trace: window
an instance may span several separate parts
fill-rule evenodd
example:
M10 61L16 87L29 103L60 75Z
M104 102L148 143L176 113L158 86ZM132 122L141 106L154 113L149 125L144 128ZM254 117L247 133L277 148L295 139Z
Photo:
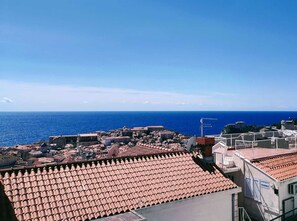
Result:
M247 177L245 179L245 196L251 198L253 198L252 190L252 186L251 183L252 179Z
M262 181L258 179L248 178L250 177L245 177L245 181L244 185L245 189L244 193L245 197L247 197L255 200L256 201L261 202L261 190L265 189L269 189L270 188L270 184L268 182Z
M255 179L253 181L253 196L255 201L261 202L260 186L260 184L259 180Z

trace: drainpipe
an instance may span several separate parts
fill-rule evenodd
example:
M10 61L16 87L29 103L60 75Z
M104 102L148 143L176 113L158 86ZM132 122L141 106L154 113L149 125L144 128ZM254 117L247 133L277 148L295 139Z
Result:
M231 200L232 200L231 204L232 202L232 221L235 221L235 194L232 194Z

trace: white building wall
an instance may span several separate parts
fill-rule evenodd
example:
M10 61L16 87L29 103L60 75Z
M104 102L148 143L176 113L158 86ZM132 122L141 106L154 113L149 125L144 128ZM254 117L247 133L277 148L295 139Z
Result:
M135 211L144 217L149 221L195 221L200 220L215 221L219 220L226 221L232 221L233 211L237 216L237 202L235 202L235 212L232 208L232 194L237 194L240 190L240 188L224 191L186 199L158 205L137 210Z
M250 163L239 157L235 155L234 159L236 166L241 169L241 173L237 173L235 178L235 182L238 186L242 187L242 192L239 196L239 206L243 206L246 210L250 216L258 220L269 220L281 214L280 193L280 188L278 182L270 177L262 171L255 167ZM245 182L245 178L250 178L251 182L251 186L252 196L248 196L247 191L247 185ZM259 198L255 197L255 194L257 186L254 186L254 181L259 183L260 188L258 189L260 196ZM276 190L274 189L278 190L278 195Z
M269 220L281 214L280 210L279 197L279 192L277 195L277 191L279 188L276 181L272 179L265 174L259 171L250 165L246 165L245 177L250 177L252 181L252 189L255 188L253 184L254 179L260 183L260 200L257 200L247 197L244 198L244 206L248 211L250 215L260 220ZM261 185L261 183L265 183L265 185ZM276 188L276 193L275 191Z
M297 195L289 194L288 187L288 185L292 183L297 182L297 177L295 177L293 178L279 183L280 188L278 189L280 189L279 194L281 206L281 209L282 213L284 212L284 208L282 208L283 204L282 206L283 199L284 200L288 199L292 197L294 198L294 208L297 208ZM296 210L295 215L297 212ZM287 212L286 210L285 212Z

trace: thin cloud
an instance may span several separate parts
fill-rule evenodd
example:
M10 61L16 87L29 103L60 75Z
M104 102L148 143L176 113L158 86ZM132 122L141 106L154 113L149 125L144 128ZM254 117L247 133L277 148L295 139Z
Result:
M3 103L13 103L13 100L7 97L3 97L1 101Z
M97 111L104 110L173 110L180 109L181 104L187 104L187 109L207 109L217 104L216 97L196 94L190 94L173 92L159 91L152 91L116 88L86 87L78 87L66 85L54 85L31 83L19 83L7 81L0 81L0 87L4 93L13 95L19 101L14 108L18 110L49 110L53 111L58 110L93 110ZM5 102L13 101L10 99L5 99ZM82 101L80 106L77 101ZM13 90L13 88L18 88L18 90Z

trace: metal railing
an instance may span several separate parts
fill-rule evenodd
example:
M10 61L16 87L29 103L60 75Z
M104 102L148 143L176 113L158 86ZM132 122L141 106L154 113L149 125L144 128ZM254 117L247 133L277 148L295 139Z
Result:
M296 220L297 214L297 208L294 209L289 211L270 220L271 221L291 221Z
M244 207L238 207L239 215L239 221L252 221L245 209Z

